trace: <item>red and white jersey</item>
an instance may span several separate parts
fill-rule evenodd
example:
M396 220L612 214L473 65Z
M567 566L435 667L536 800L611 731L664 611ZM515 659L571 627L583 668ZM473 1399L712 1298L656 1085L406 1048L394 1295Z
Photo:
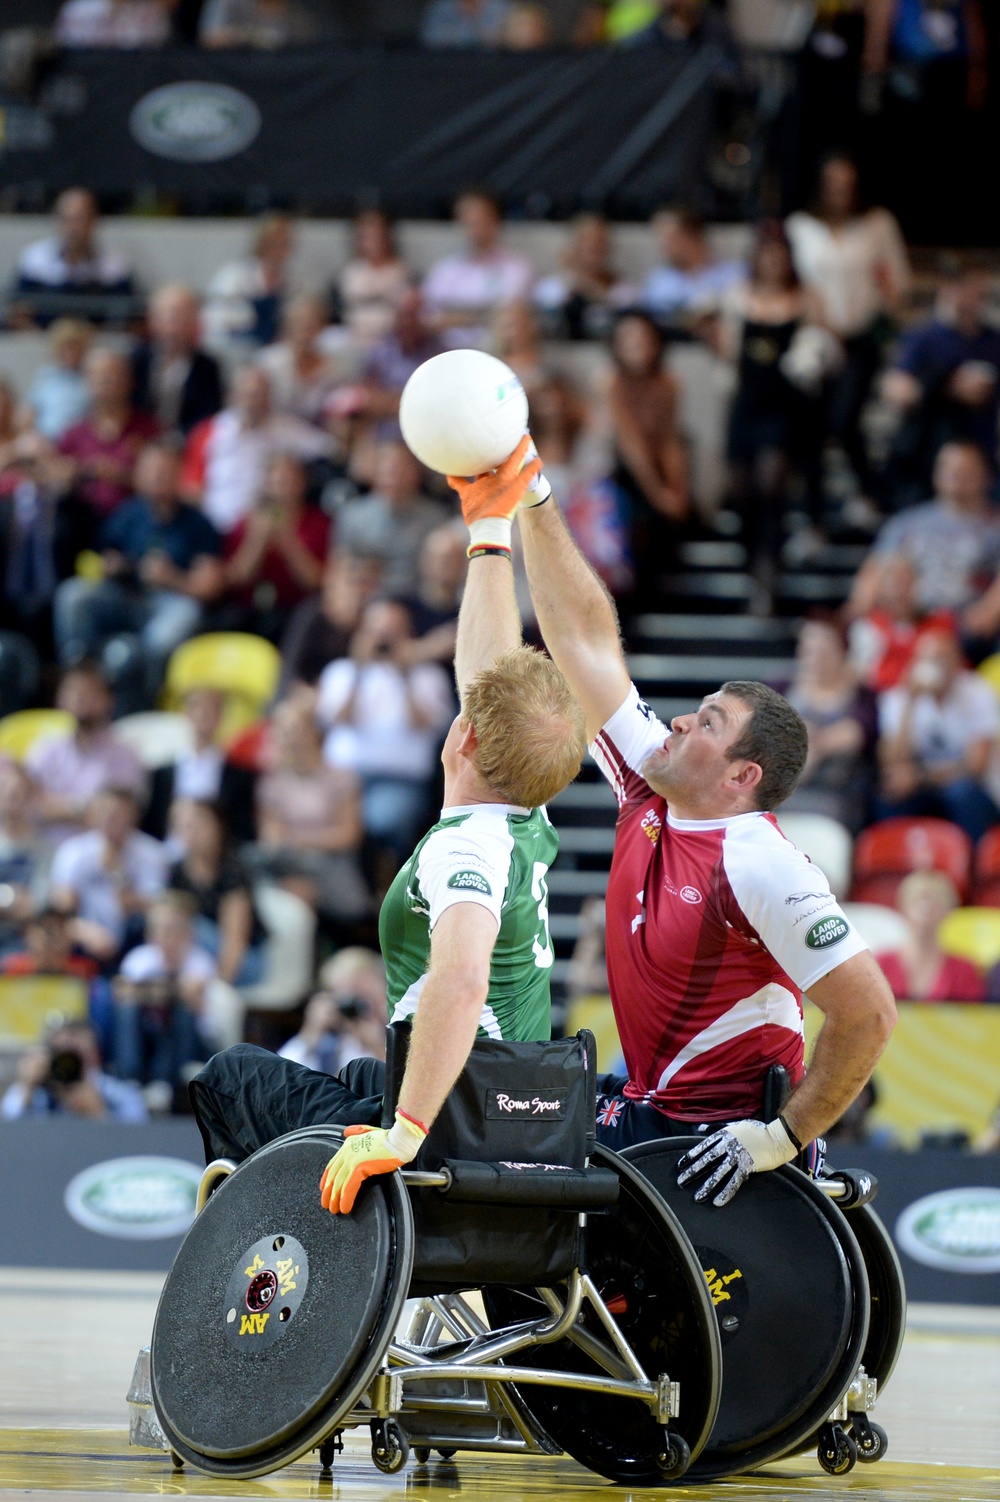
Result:
M803 1077L802 992L866 946L840 908L823 873L782 835L772 814L754 812L718 820L680 820L671 816L665 799L652 791L639 770L670 734L632 687L629 696L600 732L590 750L615 791L620 810L607 896L607 963L610 991L629 1076L627 1096L651 1102L671 1117L703 1123L759 1115L765 1071L774 1063L787 1068L793 1086Z

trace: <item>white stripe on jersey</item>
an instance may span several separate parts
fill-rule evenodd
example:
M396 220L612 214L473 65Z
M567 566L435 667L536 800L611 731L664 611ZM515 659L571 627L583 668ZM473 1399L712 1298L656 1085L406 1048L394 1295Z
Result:
M659 1077L657 1089L662 1091L676 1074L694 1059L723 1044L765 1025L779 1026L803 1035L803 1021L795 996L784 987L772 982L751 995L741 999L691 1039L671 1060Z
M402 1021L413 1017L417 1010L419 999L427 979L427 971L409 987L400 999L392 1014L392 1021ZM493 1010L488 1003L484 1003L478 1026L492 1039L502 1041L502 1034L499 1022Z

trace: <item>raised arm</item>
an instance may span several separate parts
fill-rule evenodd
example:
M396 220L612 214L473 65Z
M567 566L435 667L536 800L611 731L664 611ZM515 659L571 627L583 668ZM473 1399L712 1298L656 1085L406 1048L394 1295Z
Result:
M620 641L617 613L607 590L584 558L570 534L553 498L518 513L530 589L545 645L584 710L589 741L629 696L630 680Z

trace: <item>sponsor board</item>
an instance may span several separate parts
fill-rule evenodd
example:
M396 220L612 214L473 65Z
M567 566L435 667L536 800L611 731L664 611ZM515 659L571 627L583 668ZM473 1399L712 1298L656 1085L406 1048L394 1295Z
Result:
M131 1240L145 1240L177 1236L186 1232L194 1217L200 1171L193 1163L177 1158L153 1156L133 1156L105 1160L85 1168L71 1179L64 1192L64 1207L76 1223L101 1235Z
M248 95L228 85L209 81L166 84L153 90L138 101L130 114L129 127L133 138L147 151L162 158L186 163L217 162L236 156L250 146L260 133L262 122L260 110Z
M896 1221L895 1238L901 1250L925 1266L949 1272L974 1275L1000 1272L1000 1189L984 1186L941 1190L922 1197L906 1207Z

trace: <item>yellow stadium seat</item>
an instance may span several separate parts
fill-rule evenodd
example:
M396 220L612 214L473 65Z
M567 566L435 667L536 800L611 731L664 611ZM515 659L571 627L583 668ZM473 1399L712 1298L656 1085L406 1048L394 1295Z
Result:
M188 692L198 688L213 688L225 694L227 703L222 726L222 740L229 740L256 720L274 695L280 672L280 656L276 648L265 639L246 633L223 633L219 632L192 638L177 648L168 662L164 694L164 708L176 709Z
M0 719L0 755L22 761L36 742L49 736L70 734L75 726L75 718L63 710L37 710L18 711Z
M0 1043L28 1045L39 1040L47 1028L63 1021L86 1018L88 1006L88 987L85 981L76 976L0 976Z
M1000 698L1000 653L995 653L983 661L978 668L978 672L985 677Z
M968 960L983 970L990 970L1000 959L1000 909L989 907L965 907L956 909L945 917L938 932L938 941L945 952Z

